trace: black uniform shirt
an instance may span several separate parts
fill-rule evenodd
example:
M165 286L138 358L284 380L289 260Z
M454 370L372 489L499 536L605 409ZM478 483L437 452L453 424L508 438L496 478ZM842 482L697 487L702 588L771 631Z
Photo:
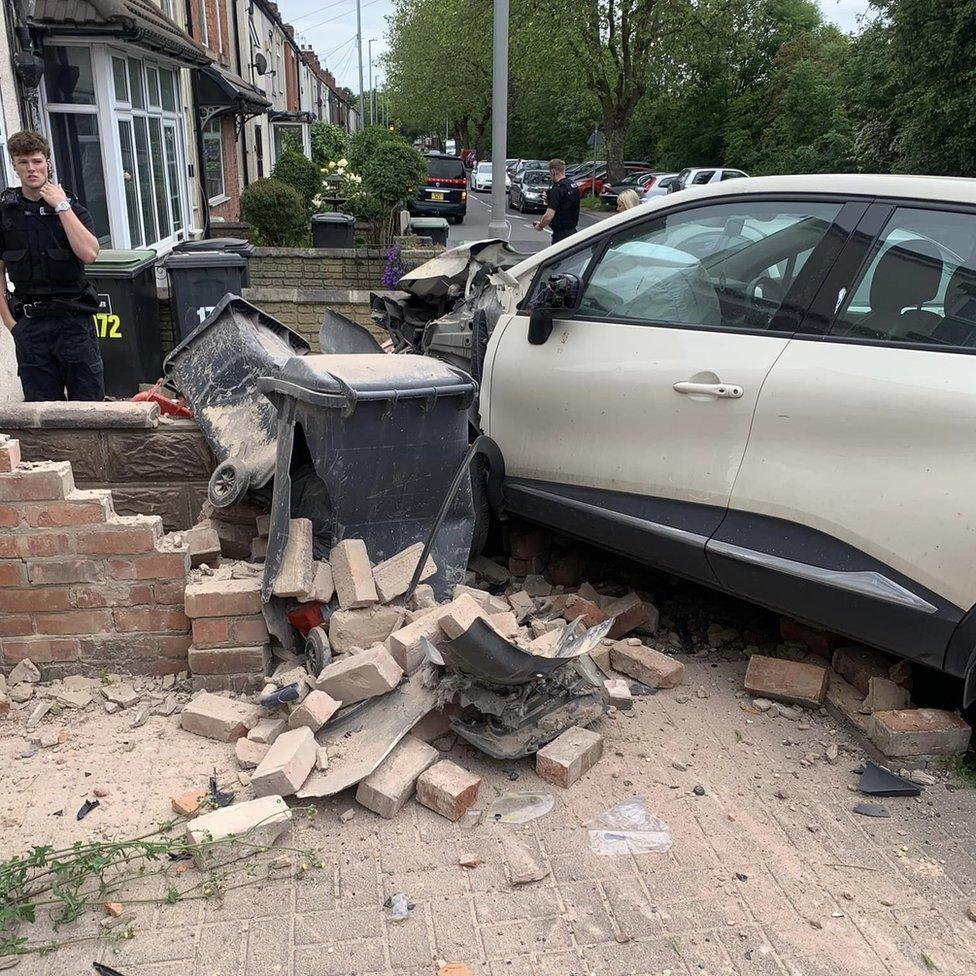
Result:
M555 215L551 221L550 228L554 231L573 229L577 227L579 219L580 203L579 193L574 183L569 178L565 177L552 185L547 192L547 206L555 211Z

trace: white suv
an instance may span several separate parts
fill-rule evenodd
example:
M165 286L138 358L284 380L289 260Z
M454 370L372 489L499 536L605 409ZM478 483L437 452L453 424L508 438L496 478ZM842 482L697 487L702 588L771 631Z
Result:
M495 276L490 303L474 297L488 344L474 371L481 376L480 423L504 461L503 499L507 510L626 555L966 679L965 703L976 698L976 181L934 178L842 175L757 178L689 188L603 221Z
M693 186L699 186L722 182L729 180L747 178L748 174L741 170L718 167L701 167L697 168L686 168L679 172L677 176L671 183L669 187L669 192L677 192Z

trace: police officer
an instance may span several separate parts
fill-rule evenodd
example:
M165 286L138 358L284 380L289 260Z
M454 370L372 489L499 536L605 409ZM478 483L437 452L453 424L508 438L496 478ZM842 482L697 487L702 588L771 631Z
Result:
M576 232L579 218L580 206L579 193L574 183L566 177L566 163L560 159L552 159L549 164L549 170L552 183L547 193L547 208L541 219L532 225L536 230L541 231L551 226L553 245Z
M103 367L92 315L98 308L97 293L84 274L84 265L96 259L100 248L93 231L94 223L88 209L51 180L50 149L47 140L36 132L21 131L11 135L6 146L22 186L0 192L0 285L5 271L14 287L13 295L0 286L0 319L12 332L24 396L26 401L99 400L104 398Z

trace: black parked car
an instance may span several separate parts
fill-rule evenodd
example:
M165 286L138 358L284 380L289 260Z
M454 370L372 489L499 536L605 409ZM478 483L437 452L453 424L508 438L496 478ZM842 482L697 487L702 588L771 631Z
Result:
M408 210L411 215L444 217L450 222L458 224L462 223L466 212L468 182L464 164L460 158L443 154L434 153L425 155L427 166L427 178L414 199L408 202Z
M511 207L522 213L535 211L540 212L545 211L547 204L547 192L551 184L551 178L548 170L526 170L518 179L514 179L509 193L509 203Z
M653 184L654 178L662 174L647 172L638 172L629 175L619 182L612 185L605 185L600 195L601 200L607 208L612 210L616 208L619 194L628 188L634 190L640 197L647 183Z

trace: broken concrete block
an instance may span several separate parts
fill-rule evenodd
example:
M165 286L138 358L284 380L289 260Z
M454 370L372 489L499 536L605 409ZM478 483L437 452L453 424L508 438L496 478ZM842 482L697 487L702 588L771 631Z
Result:
M317 732L339 709L345 703L341 700L336 700L324 691L313 690L289 713L288 724L290 729L307 728L313 732Z
M684 669L683 664L674 658L655 649L639 644L617 641L610 648L610 660L613 668L652 688L664 689L676 687L682 683Z
M540 778L563 788L568 788L573 785L601 758L603 751L603 736L584 728L575 727L567 730L550 743L539 750L536 756L536 771Z
M971 734L971 727L956 714L942 709L905 709L874 713L869 720L868 735L871 740L887 757L913 757L933 755L950 755L963 752L968 748Z
M542 575L527 575L523 584L524 591L533 597L542 597L549 596L552 592L552 585Z
M24 658L13 667L7 679L7 684L11 687L20 683L35 684L41 681L41 675L39 670L33 662L28 658Z
M340 608L349 609L367 606L377 602L379 598L376 589L365 543L360 539L347 539L338 543L332 548L329 559L333 575L333 579Z
M193 527L180 533L184 544L187 548L192 567L197 567L203 563L214 566L219 564L221 553L221 544L219 536L215 529L202 525Z
M610 705L621 710L626 710L632 707L634 698L631 692L629 683L625 679L616 678L604 680L604 687L610 700Z
M318 560L313 563L312 585L306 592L298 596L299 602L313 602L328 603L332 598L335 591L331 566L329 562Z
M107 685L102 688L102 695L106 700L115 704L124 709L130 707L138 702L142 697L140 693L136 691L132 685L124 682L117 684L111 684Z
M528 646L528 649L531 654L541 657L553 657L556 648L562 636L562 627L561 629L548 631L541 636L531 641Z
M906 689L887 678L877 677L872 676L869 680L869 690L861 708L868 714L879 711L901 710L907 708L909 703L909 693Z
M481 778L448 760L441 760L419 775L416 785L417 800L423 805L449 820L456 822L472 807L477 800Z
M611 649L613 642L608 640L604 640L589 652L589 656L601 671L605 674L609 676L612 669L611 664Z
M377 565L372 570L375 587L380 601L386 603L406 593L424 548L424 543L416 543ZM437 569L433 559L428 555L420 576L420 580L428 579L436 573Z
M276 794L282 796L292 795L300 789L315 764L316 754L316 741L310 728L303 726L284 733L277 738L251 777L251 787L261 797Z
M462 584L457 584L453 592L453 599L457 599L464 594L468 595L489 615L505 612L511 610L508 601L501 597L494 596L487 591Z
M509 581L511 575L505 567L494 561L484 556L476 556L469 561L468 568L479 576L495 584L503 584Z
M508 596L508 602L516 616L517 621L521 624L529 615L535 612L536 608L535 602L531 596L522 589Z
M236 742L235 753L239 766L244 769L256 768L265 757L270 748L269 744L260 743L245 737L239 737Z
M744 683L745 690L751 694L772 700L803 705L810 707L819 707L825 700L829 678L827 670L815 665L754 654L749 660Z
M579 618L585 627L589 628L608 619L608 615L597 605L581 597L577 594L573 594L568 597L562 613L563 618L568 621Z
M314 575L313 562L313 534L311 520L303 518L290 519L288 537L282 557L282 562L274 582L272 590L274 596L295 598L305 595L312 587Z
M262 718L247 734L248 739L256 743L272 745L279 735L287 730L287 718Z
M509 640L515 637L518 633L519 629L515 614L511 611L505 611L500 613L490 614L488 618L489 623L499 635Z
M609 602L601 608L607 617L614 617L614 622L608 634L610 639L619 639L643 626L649 624L649 616L645 603L636 592L631 591L627 595Z
M171 806L173 810L177 815L185 817L192 817L197 811L204 798L208 796L208 790L196 790L177 796L171 797Z
M488 620L488 616L471 596L463 594L442 610L440 617L440 626L446 636L450 639L454 639L466 632L477 619Z
M354 648L363 649L384 641L401 626L404 616L403 611L396 607L374 605L355 609L335 611L329 619L329 640L334 652L340 654L347 653Z
M869 693L869 682L871 677L888 677L891 664L891 660L877 650L858 646L838 647L832 657L832 668L864 695Z
M226 742L232 742L243 736L262 718L261 707L207 692L203 692L190 701L181 711L181 727L188 732Z
M406 735L370 776L361 781L357 789L356 798L360 804L386 819L392 819L414 793L418 777L441 757L438 750L411 735Z
M292 819L291 812L280 795L267 795L257 799L221 808L193 819L187 825L187 839L199 848L194 852L194 860L201 867L217 866L267 850L288 828Z
M352 704L387 693L396 687L404 672L384 645L378 644L366 650L335 660L326 666L314 681L317 688L346 705Z
M416 588L407 605L410 610L415 611L430 609L436 607L438 603L431 586L427 584L419 584Z

